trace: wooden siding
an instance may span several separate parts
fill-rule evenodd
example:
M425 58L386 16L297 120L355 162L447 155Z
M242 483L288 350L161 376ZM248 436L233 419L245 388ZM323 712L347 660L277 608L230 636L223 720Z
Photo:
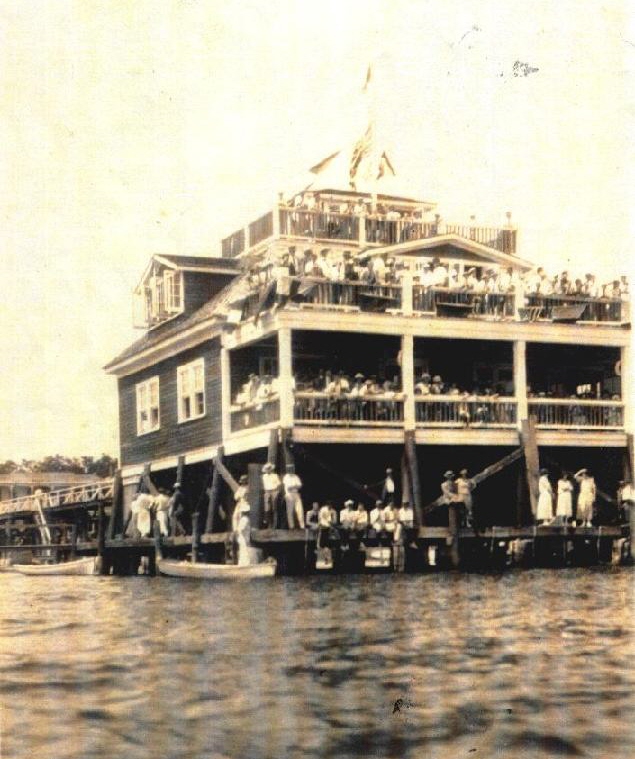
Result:
M132 375L120 378L118 382L119 400L120 448L122 465L138 464L165 456L185 454L189 450L219 443L221 439L221 396L220 341L216 338ZM182 423L177 422L177 367L201 357L205 358L205 374L206 414L201 418ZM136 384L156 375L160 377L160 430L138 436L136 425Z
M236 276L231 272L226 275L192 272L183 272L184 282L184 299L185 313L190 314L200 308L212 298Z

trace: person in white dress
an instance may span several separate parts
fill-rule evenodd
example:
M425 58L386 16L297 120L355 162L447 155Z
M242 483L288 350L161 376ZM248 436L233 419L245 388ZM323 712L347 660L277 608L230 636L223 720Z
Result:
M553 518L553 490L549 478L547 469L541 469L538 484L538 494L539 492L536 518L538 523L542 524L550 522Z
M251 529L249 516L250 506L246 500L242 500L237 505L238 518L236 526L236 540L238 551L238 566L248 566L251 564L250 537L250 531Z
M562 524L566 524L573 515L573 496L574 486L569 474L567 472L563 472L561 477L558 482L557 487L557 495L556 516Z
M170 499L166 489L161 488L155 497L153 507L155 516L159 529L160 535L166 538L169 534L169 525L168 512L170 504Z
M585 467L577 472L574 476L579 486L579 493L578 497L576 518L578 522L582 522L582 526L591 526L591 522L593 517L593 512L596 495L596 482Z

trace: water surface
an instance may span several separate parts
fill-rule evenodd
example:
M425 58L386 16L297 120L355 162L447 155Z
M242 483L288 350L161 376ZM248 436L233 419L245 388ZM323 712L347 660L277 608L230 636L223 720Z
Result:
M163 578L38 578L0 574L0 757L90 758L307 757L589 757L627 759L635 756L635 634L633 616L633 569L535 570L496 575L364 576L285 578L249 583L219 584Z

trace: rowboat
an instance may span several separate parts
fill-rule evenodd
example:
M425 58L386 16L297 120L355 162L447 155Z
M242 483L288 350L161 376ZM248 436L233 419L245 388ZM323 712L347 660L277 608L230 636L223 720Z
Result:
M200 562L180 561L157 557L156 564L157 569L160 574L175 577L217 580L241 580L267 578L275 576L276 566L275 561L243 566L228 564L217 564Z
M93 556L73 560L66 562L46 564L17 564L12 566L13 570L26 575L92 575L97 574L97 558Z

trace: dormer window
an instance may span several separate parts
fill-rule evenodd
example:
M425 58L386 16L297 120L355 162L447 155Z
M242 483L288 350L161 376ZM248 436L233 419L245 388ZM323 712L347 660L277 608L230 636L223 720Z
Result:
M144 327L152 327L175 315L182 313L184 304L183 285L183 272L177 269L167 268L154 261L135 292L135 326Z

